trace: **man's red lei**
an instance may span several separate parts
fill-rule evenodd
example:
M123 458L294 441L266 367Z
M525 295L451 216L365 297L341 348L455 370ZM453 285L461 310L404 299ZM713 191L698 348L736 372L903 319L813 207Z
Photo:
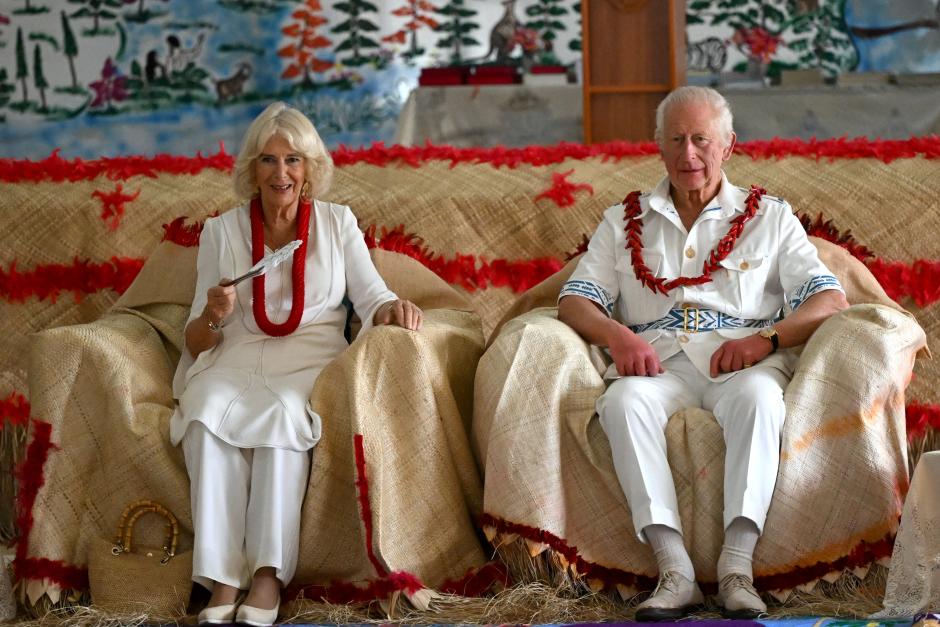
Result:
M252 278L253 302L252 308L255 320L261 330L270 336L281 337L292 333L299 325L303 313L305 298L305 270L311 208L311 201L301 198L296 219L297 225L297 239L301 239L301 245L294 251L292 261L292 304L289 317L285 322L278 324L272 323L267 316L265 302L265 275ZM252 264L258 263L264 255L264 239L263 216L260 198L252 199L250 211L252 247Z
M730 228L727 233L710 253L703 267L703 273L697 277L681 277L668 281L663 278L654 276L644 261L642 253L642 234L643 220L637 217L641 214L640 191L634 191L627 195L623 202L624 207L626 242L625 248L631 251L631 260L636 278L645 286L655 293L659 292L666 296L675 287L704 284L711 281L711 274L730 253L741 234L746 223L755 215L762 197L767 192L762 188L751 185L751 190L745 201L745 210L743 214L732 219Z

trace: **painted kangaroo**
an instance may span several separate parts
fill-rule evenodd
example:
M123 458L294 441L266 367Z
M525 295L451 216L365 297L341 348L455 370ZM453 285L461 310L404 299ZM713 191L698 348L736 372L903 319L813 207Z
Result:
M503 15L490 31L489 49L485 55L478 60L483 61L487 59L495 52L497 63L506 63L510 60L510 56L517 44L515 36L519 23L514 13L515 0L501 0L506 9Z

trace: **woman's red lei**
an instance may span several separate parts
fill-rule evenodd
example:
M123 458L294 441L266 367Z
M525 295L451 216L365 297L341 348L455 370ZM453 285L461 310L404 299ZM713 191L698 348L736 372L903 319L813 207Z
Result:
M697 277L678 277L670 281L660 277L655 277L643 260L642 249L642 232L643 220L637 217L641 213L640 192L634 191L627 195L623 202L624 207L626 242L625 248L631 251L631 260L636 278L645 286L655 293L659 292L666 296L675 287L704 284L711 281L711 273L719 267L720 263L733 249L736 241L740 236L746 223L755 215L762 197L767 191L762 188L751 185L751 190L745 201L745 212L731 220L731 225L727 233L710 253L703 267L703 273Z
M301 198L296 219L297 225L297 239L301 239L301 245L293 252L292 267L292 304L289 317L284 323L273 324L267 317L265 302L265 275L252 278L253 302L253 312L256 323L263 332L270 336L281 337L292 333L299 325L304 310L305 294L305 270L311 208L311 201ZM252 247L252 264L258 263L264 255L264 241L263 214L260 199L256 198L252 200L250 211Z

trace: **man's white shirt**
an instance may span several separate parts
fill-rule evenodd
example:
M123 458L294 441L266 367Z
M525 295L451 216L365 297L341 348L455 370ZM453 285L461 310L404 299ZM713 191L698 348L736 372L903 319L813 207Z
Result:
M712 281L701 285L676 287L667 296L645 287L636 278L626 242L623 204L608 207L575 271L560 292L559 298L570 295L582 296L598 304L610 316L628 326L654 347L661 362L683 350L699 371L709 377L711 356L725 340L747 337L793 311L814 294L831 289L843 291L837 279L822 262L788 202L764 194L754 218L747 222L732 251L711 275ZM642 227L643 260L655 277L670 279L701 276L705 261L720 239L728 233L731 219L743 213L749 190L731 186L723 172L720 190L687 232L670 197L668 176L640 198ZM787 370L793 369L786 350L764 359ZM676 328L657 328L656 321L677 319ZM611 366L604 377L617 378L615 367ZM729 372L712 379L719 382L734 374ZM719 326L714 330L699 330L708 326Z

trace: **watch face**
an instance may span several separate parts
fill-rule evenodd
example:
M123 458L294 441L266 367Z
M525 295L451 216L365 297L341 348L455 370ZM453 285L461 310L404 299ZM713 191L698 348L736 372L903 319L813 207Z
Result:
M767 327L760 330L759 334L765 338L769 338L776 334L775 328L771 327Z

